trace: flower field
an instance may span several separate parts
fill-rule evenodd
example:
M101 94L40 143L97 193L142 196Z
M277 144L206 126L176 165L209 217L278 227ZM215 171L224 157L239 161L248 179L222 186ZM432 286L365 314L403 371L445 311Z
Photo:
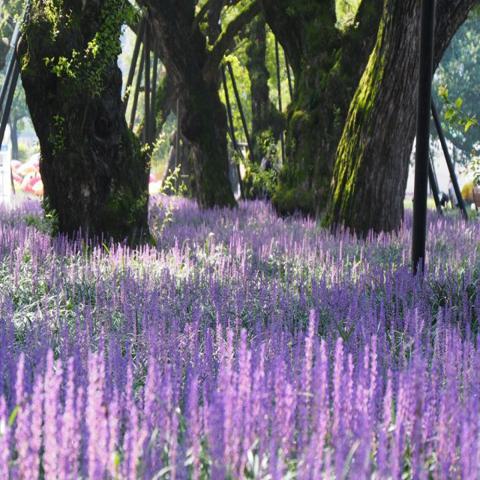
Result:
M51 238L41 231L40 207L34 202L0 213L0 479L182 479L457 478L474 479L480 476L480 353L477 348L479 324L480 225L432 217L429 226L428 269L423 282L410 274L410 220L397 235L357 240L345 234L333 237L313 222L299 218L282 220L264 203L242 204L238 210L201 212L187 200L156 201L151 207L151 223L158 245L134 252L120 245L93 247Z

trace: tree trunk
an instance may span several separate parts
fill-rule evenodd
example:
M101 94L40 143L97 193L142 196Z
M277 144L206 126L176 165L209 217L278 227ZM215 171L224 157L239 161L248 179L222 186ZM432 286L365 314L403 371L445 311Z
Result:
M25 28L19 51L22 65L22 79L32 120L40 142L41 154L40 170L45 189L46 205L57 216L59 232L73 237L80 230L83 235L92 238L104 237L136 244L149 238L148 227L148 160L140 152L139 144L129 130L124 117L121 96L122 76L117 64L117 56L120 51L119 35L123 18L122 7L124 3L119 0L109 0L105 2L72 0L68 4L68 22L64 22L67 7L52 7L49 11L43 2L33 2L30 19Z
M10 126L12 147L12 159L19 160L19 155L18 134L18 120L14 117L9 122Z
M165 65L178 93L181 107L181 134L190 145L192 169L195 177L195 191L198 203L202 208L223 207L231 207L236 205L228 175L227 131L226 112L219 96L219 79L218 64L210 65L206 40L194 20L194 7L186 4L182 6L172 2L165 2L161 5L154 2L144 0L142 3L149 8L149 16L156 41L162 52Z
M281 173L279 185L273 199L276 208L282 214L288 214L298 210L308 214L317 214L324 210L327 202L336 151L351 100L375 42L375 35L381 14L381 1L362 2L354 23L346 30L339 30L333 2L316 2L310 1L300 4L293 0L262 0L267 21L285 50L295 76L295 86L294 97L288 112L286 141L287 161Z
M403 204L408 174L409 161L415 134L415 120L419 64L418 46L419 36L420 2L413 0L385 0L384 11L375 47L351 105L344 131L338 149L327 221L332 226L344 225L358 234L365 235L371 230L376 232L397 230L400 226L403 218ZM443 0L438 2L437 13L435 60L437 65L455 32L464 21L475 0Z

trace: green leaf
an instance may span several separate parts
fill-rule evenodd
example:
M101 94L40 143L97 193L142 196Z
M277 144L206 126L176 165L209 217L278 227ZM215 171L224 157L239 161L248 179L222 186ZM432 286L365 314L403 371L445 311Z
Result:
M478 121L475 119L471 118L466 121L464 129L465 133L466 133L474 126L478 126Z
M438 89L438 95L443 99L446 101L448 101L448 97L449 93L448 92L448 87L447 89L446 85L440 85Z
M445 119L447 122L453 120L456 114L455 110L451 109L453 108L448 108L445 113L444 115Z
M460 110L462 108L463 104L463 99L460 97L458 97L455 102L455 104L456 108Z
M18 404L13 410L10 415L9 417L8 424L11 428L13 426L20 410L20 406Z

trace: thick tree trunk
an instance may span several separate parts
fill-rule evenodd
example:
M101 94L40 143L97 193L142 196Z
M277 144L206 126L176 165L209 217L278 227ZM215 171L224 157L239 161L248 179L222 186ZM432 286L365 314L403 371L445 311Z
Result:
M113 0L106 2L72 0L69 4L68 22L63 21L66 14L61 7L54 7L54 18L43 2L33 2L29 22L26 26L19 50L22 64L22 79L31 116L41 147L40 169L45 189L46 203L58 218L58 230L72 237L80 230L82 234L93 238L101 236L120 241L127 239L132 245L148 239L148 179L149 167L146 157L140 154L139 144L128 129L123 113L121 98L122 77L117 62L121 21L121 1ZM96 42L97 53L91 54L92 42ZM44 59L55 59L50 64ZM75 60L78 53L82 61Z
M338 30L334 2L307 2L300 4L293 0L262 0L268 23L286 51L295 76L295 86L294 97L288 112L286 143L287 151L287 162L281 173L279 186L273 200L278 211L284 215L299 210L307 214L321 213L326 207L336 151L351 100L375 42L375 35L381 14L381 1L362 2L354 25L344 31Z
M156 2L143 0L142 3L149 8L149 16L156 42L160 45L165 65L179 95L181 110L181 134L190 145L190 159L195 178L195 192L198 203L203 208L234 206L236 204L230 184L228 175L227 132L226 113L219 96L219 79L218 64L210 65L206 40L194 20L194 8L190 5L180 5L174 2L164 2L160 5Z
M408 168L415 132L415 119L419 61L418 47L419 35L420 3L415 0L386 0L382 19L375 47L351 105L346 124L338 149L327 222L333 226L344 225L358 234L365 235L371 230L376 232L397 230L400 226L403 216L403 203L408 173ZM464 21L475 0L443 0L438 2L436 33L435 60L437 65L455 32Z

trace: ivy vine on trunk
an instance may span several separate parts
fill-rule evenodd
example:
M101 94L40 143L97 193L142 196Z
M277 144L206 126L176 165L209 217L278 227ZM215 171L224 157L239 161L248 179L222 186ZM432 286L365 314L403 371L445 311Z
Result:
M22 80L31 116L41 147L40 170L45 190L45 204L57 219L59 232L71 236L81 233L89 237L127 241L132 245L149 239L148 220L148 161L140 151L139 144L128 128L124 117L121 96L122 76L117 64L117 57L120 52L120 29L130 11L125 0L65 0L54 2L32 2L30 16L25 26L19 49Z

